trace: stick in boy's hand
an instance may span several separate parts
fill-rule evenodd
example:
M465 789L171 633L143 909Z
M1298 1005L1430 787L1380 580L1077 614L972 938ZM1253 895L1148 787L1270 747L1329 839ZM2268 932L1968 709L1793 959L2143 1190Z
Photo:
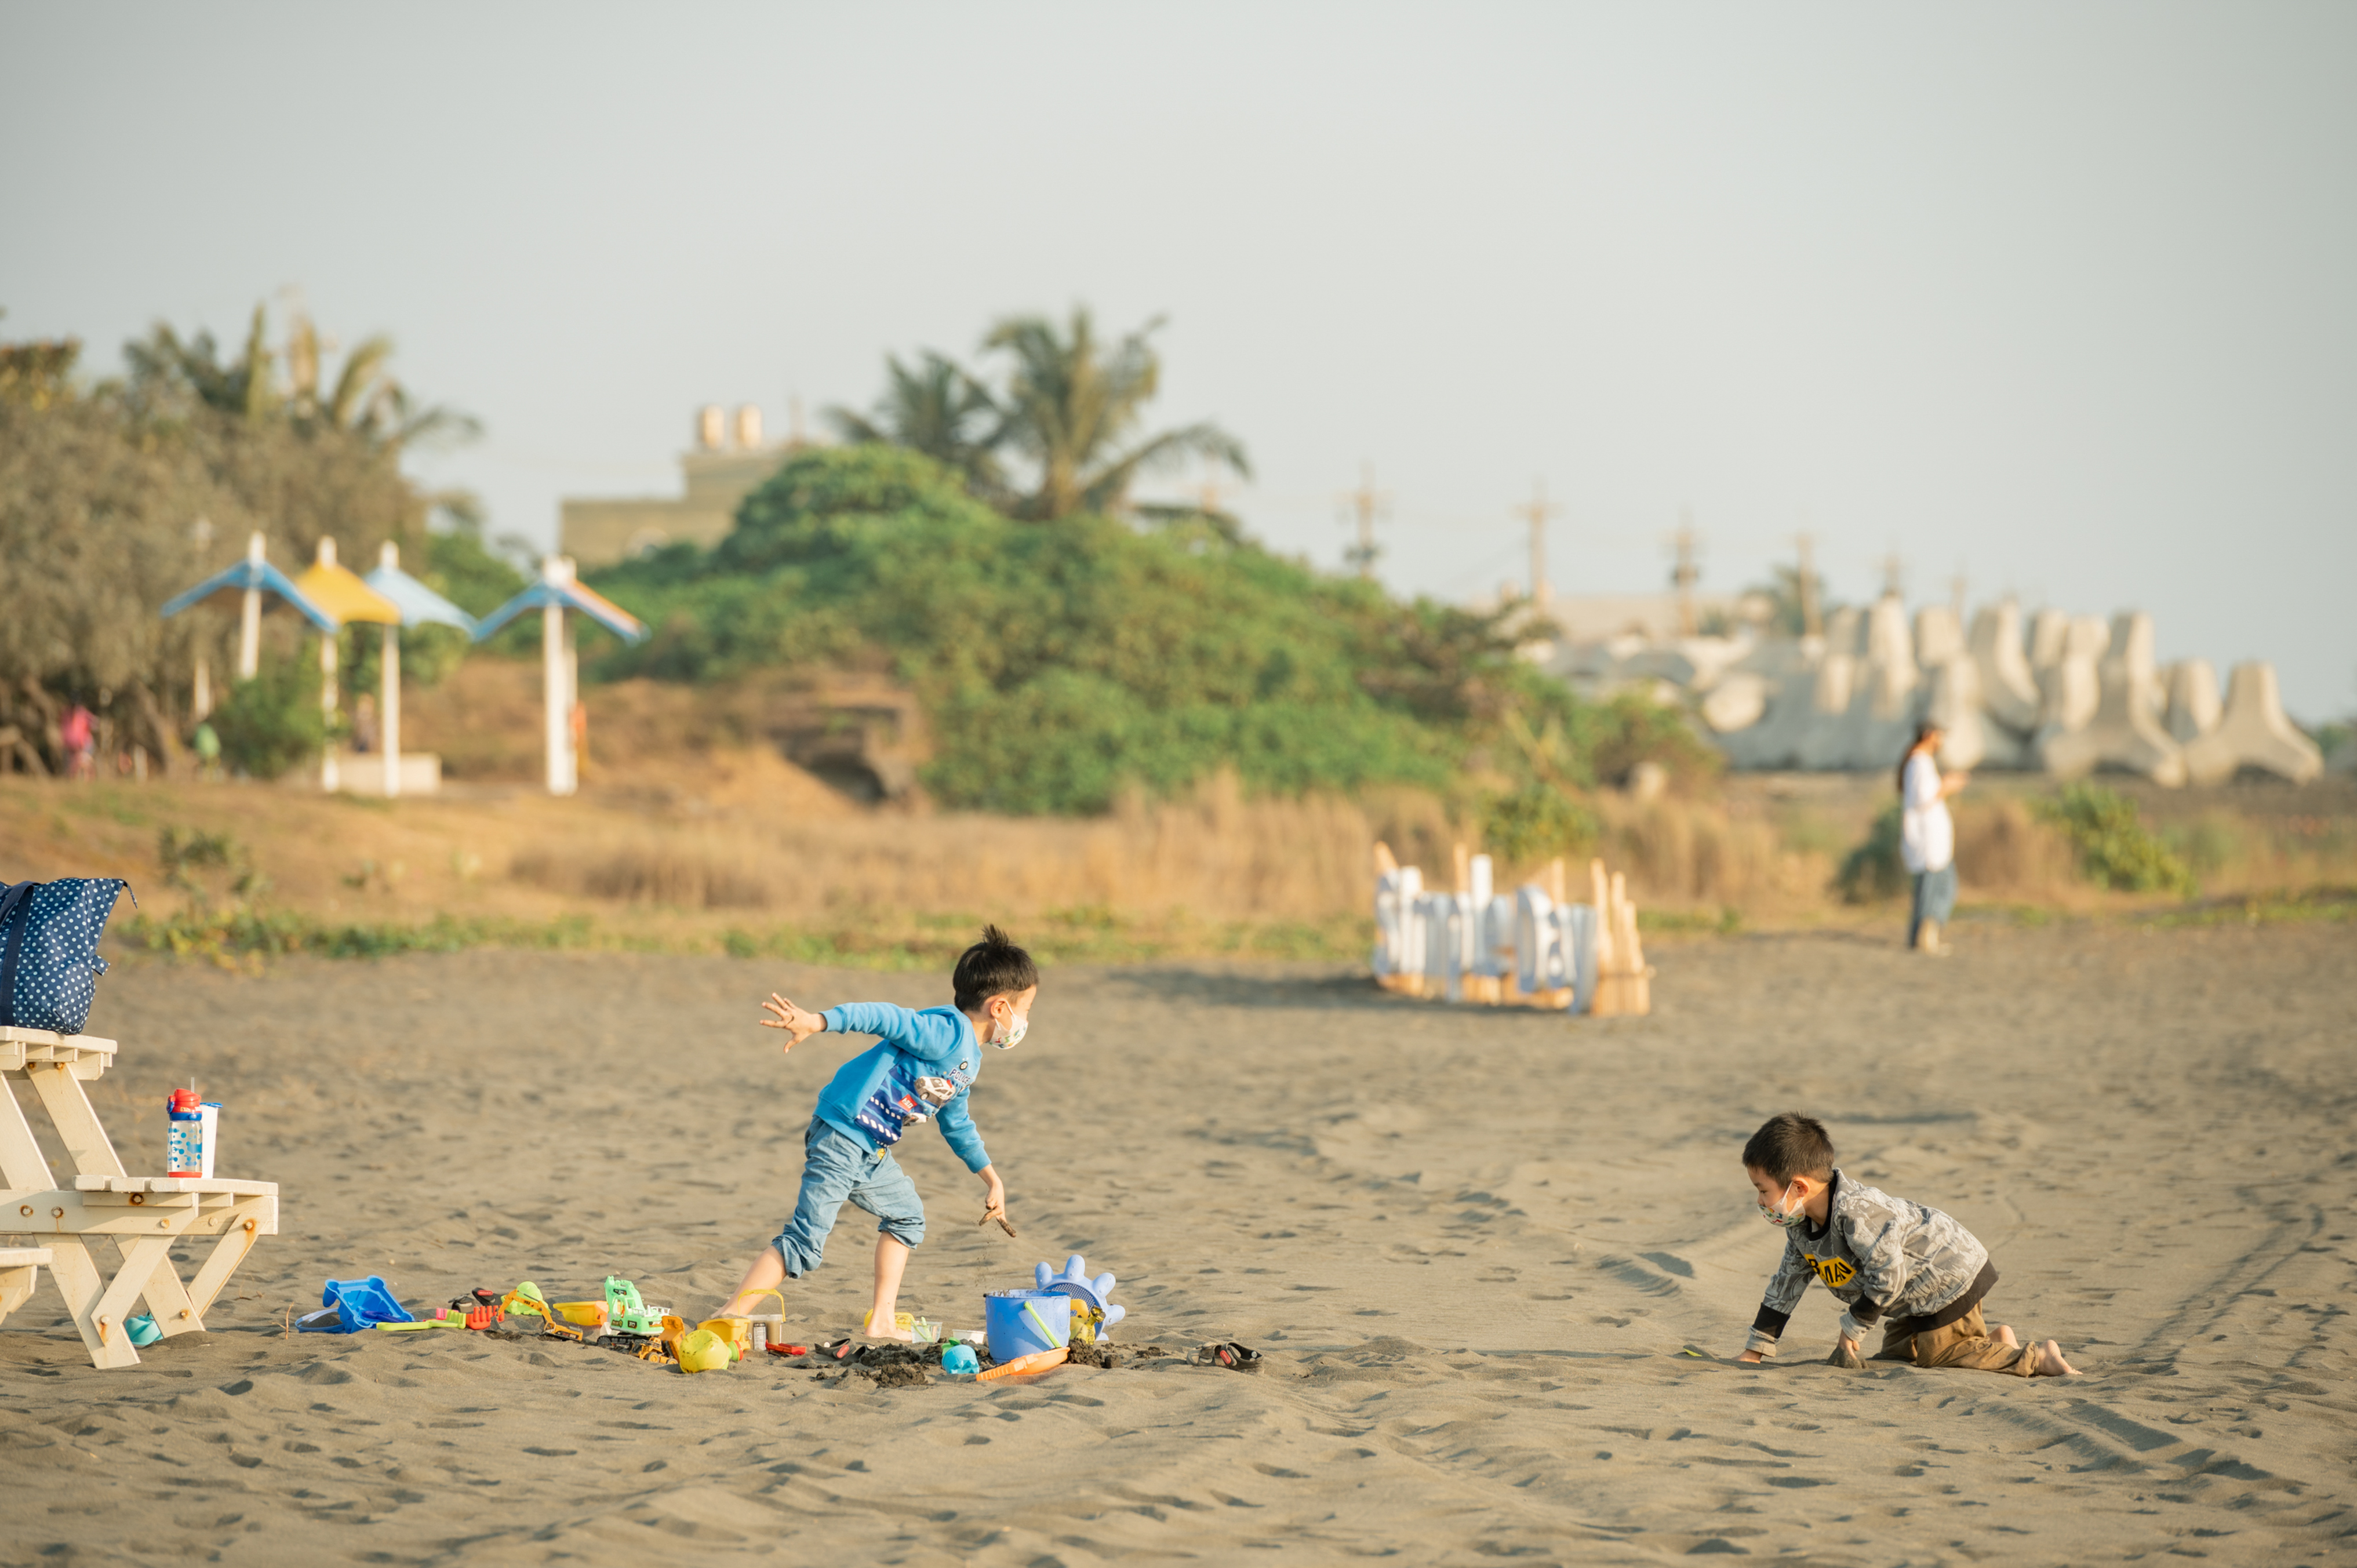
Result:
M992 1203L987 1206L985 1213L977 1222L978 1226L986 1225L995 1219L1009 1238L1017 1238L1017 1232L1004 1210L1003 1203Z
M770 998L762 1004L763 1010L774 1015L759 1020L762 1026L785 1030L790 1037L783 1049L789 1051L812 1035L824 1030L826 1026L824 1016L802 1009L790 1000L773 993Z

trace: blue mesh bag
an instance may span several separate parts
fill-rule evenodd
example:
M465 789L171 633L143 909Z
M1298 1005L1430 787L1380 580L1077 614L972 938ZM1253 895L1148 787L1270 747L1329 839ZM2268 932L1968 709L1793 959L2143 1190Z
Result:
M108 968L96 949L118 897L129 885L119 878L23 882L0 889L0 1025L76 1036L83 1031L93 999L95 978Z

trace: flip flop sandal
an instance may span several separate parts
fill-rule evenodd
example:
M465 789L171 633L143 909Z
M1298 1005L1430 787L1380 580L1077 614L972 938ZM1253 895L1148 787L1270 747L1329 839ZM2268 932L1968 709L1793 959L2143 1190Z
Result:
M1260 1353L1235 1342L1226 1342L1205 1347L1200 1355L1203 1363L1216 1365L1241 1371L1255 1372L1261 1369L1265 1359Z

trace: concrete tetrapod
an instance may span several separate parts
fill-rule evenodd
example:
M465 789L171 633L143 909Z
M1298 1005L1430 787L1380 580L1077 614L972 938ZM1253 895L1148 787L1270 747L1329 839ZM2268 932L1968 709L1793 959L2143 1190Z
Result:
M2083 728L2049 735L2040 751L2047 769L2061 778L2077 778L2102 767L2139 774L2167 787L2181 786L2188 779L2184 755L2157 717L2161 709L2151 654L2152 639L2149 618L2137 613L2121 616L2112 631L2113 650L2100 662L2098 707Z
M2099 664L2108 647L2111 630L2099 617L2079 617L2067 621L2058 657L2040 672L2041 709L2037 742L2040 752L2053 736L2081 729L2092 721L2100 704L2102 689ZM2041 631L2045 629L2045 617L2041 614Z
M1984 709L1990 717L2024 738L2035 733L2039 724L2040 698L2037 677L2025 652L2019 607L2009 598L1994 607L1985 607L1974 617L1969 647L1977 669Z
M2172 737L2183 746L2215 729L2222 712L2214 668L2207 660L2187 659L2171 667L2169 677L2167 726Z
M1835 715L1847 702L1849 657L1824 655L1819 650L1817 665L1799 664L1780 676L1744 671L1729 677L1705 703L1705 719L1717 728L1711 708L1744 676L1768 683L1760 716L1750 725L1721 732L1717 741L1732 767L1741 769L1782 769L1800 766L1800 755L1807 738L1828 715L1818 708L1819 693L1829 686L1837 688L1841 704L1830 710ZM1840 669L1830 676L1823 672L1822 664L1836 662Z
M1947 605L1929 605L1918 610L1914 621L1913 654L1922 668L1928 671L1936 670L1967 650L1956 609Z
M2251 661L2236 665L2232 671L2224 710L2216 726L2184 747L2183 756L2188 775L2194 783L2207 785L2225 782L2243 768L2255 768L2298 783L2315 778L2324 768L2320 750L2283 714L2276 672L2269 662Z

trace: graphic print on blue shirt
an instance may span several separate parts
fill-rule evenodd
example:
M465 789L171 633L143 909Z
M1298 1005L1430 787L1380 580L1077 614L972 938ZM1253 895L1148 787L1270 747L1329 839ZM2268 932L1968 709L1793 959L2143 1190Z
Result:
M881 1081L853 1112L859 1124L874 1137L880 1148L897 1144L909 1124L929 1120L935 1103L920 1092L919 1079L908 1060L896 1055ZM952 1095L970 1087L974 1077L969 1063L963 1061L933 1082L948 1082Z

